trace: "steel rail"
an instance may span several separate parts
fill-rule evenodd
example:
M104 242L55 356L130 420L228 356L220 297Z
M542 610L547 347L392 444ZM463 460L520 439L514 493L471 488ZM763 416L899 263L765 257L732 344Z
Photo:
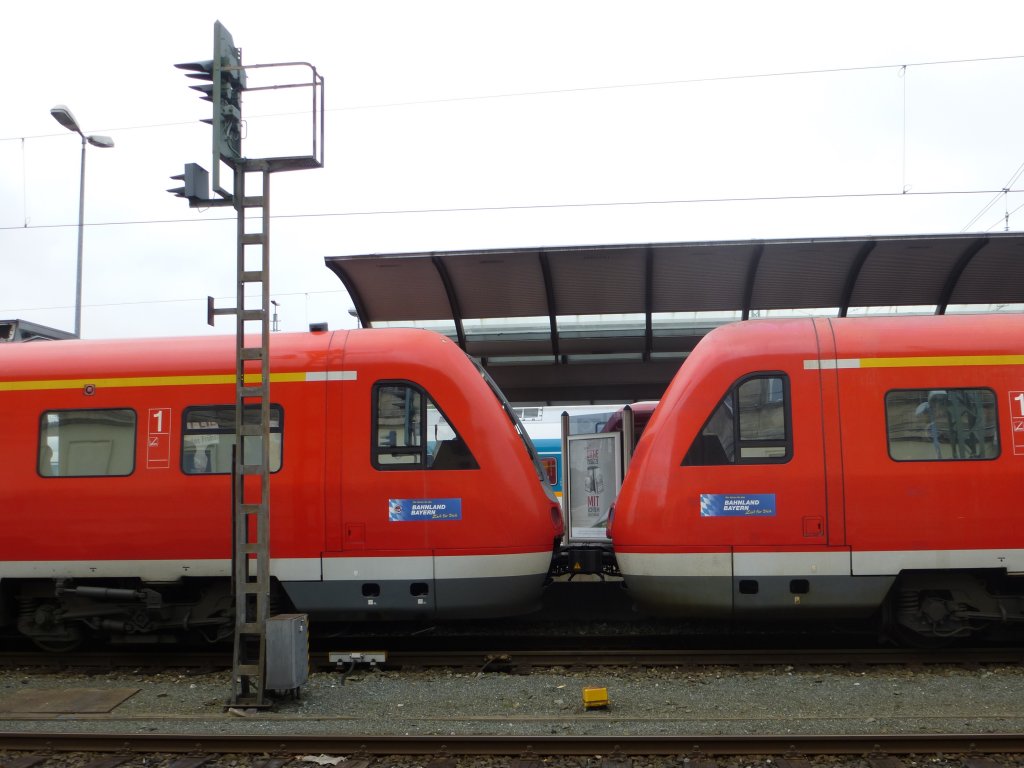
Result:
M1024 647L986 649L955 649L933 650L889 649L689 649L661 650L652 649L456 650L405 650L387 651L386 668L407 667L468 667L499 670L506 667L673 666L687 667L708 666L759 667L777 665L809 666L822 665L848 666L1024 664ZM134 667L153 669L184 667L214 671L230 668L231 658L228 652L190 652L157 650L133 651L116 650L51 654L33 651L0 652L0 668L21 667L56 668L76 667L112 669ZM310 668L323 671L338 668L328 660L328 652L310 652ZM352 649L385 646L357 641L344 644Z
M802 667L822 665L844 666L1024 664L1024 648L973 650L839 649L775 650L634 650L602 649L516 650L483 652L465 651L401 651L388 654L388 666L475 666L483 668L573 666L738 666L743 667L789 665ZM321 660L314 655L314 661L322 668Z
M709 736L705 735L649 736L340 736L221 735L62 733L0 733L0 750L75 752L157 753L278 754L430 755L672 755L707 756L730 755L779 755L792 757L822 755L968 754L1024 754L1024 734L950 734L774 735Z

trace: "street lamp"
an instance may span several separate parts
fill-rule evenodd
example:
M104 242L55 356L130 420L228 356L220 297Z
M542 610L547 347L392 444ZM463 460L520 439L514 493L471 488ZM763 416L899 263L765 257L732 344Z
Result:
M110 148L114 146L114 142L110 137L99 135L85 135L68 107L64 105L57 105L51 109L50 113L56 121L69 130L78 133L82 139L78 233L76 279L76 289L74 335L80 339L81 321L82 283L84 212L85 175L86 143L101 148Z

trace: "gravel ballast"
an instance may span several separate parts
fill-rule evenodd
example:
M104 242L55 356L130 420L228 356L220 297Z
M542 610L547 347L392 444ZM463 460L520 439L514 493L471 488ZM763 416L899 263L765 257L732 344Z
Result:
M400 671L357 670L354 674L312 673L298 698L282 697L266 712L225 708L231 690L228 672L206 674L118 672L99 675L18 670L0 671L0 730L11 732L134 732L181 733L404 735L586 735L958 733L1020 732L1024 725L1024 673L1013 665L973 668L941 667L913 669L885 666L862 672L834 667L697 668L656 668L538 669L526 675L452 670ZM106 714L53 714L4 711L4 703L22 689L74 689L131 688L139 690ZM608 708L584 710L582 695L584 687L607 688Z

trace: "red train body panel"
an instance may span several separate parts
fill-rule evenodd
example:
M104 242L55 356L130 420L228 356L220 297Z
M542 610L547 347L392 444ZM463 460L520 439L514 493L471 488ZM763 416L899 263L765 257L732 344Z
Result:
M722 327L706 336L672 381L641 438L616 504L610 534L621 571L635 601L658 612L692 616L860 616L886 607L897 625L923 635L961 635L992 621L1021 619L1019 574L1024 573L1024 530L1016 519L1024 508L1024 318L1020 314L841 319L759 320Z
M540 479L537 464L499 395L462 351L443 336L413 329L273 335L271 373L271 572L296 610L330 618L383 618L503 615L537 607L562 527L557 503ZM220 626L231 551L230 460L234 407L234 340L229 336L184 339L51 342L0 346L0 404L5 415L0 435L0 622L16 622L26 634L56 642L85 631L155 631L174 624L172 600L207 605L209 624ZM164 607L128 627L121 592L107 596L121 610L116 621L88 615L73 632L63 616L97 610L84 584L160 592Z

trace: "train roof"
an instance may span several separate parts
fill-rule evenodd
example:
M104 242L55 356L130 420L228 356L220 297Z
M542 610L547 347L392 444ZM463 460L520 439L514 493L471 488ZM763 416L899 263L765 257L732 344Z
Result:
M923 315L895 317L835 318L829 320L834 332L838 357L886 357L940 355L1019 354L1022 348L1021 340L1024 335L1024 315L1017 313L991 313L989 314Z
M99 340L60 340L31 344L0 344L0 380L15 380L28 376L35 378L97 376L154 375L178 372L184 368L195 374L234 372L236 338L232 335L210 335L206 336ZM325 365L330 351L373 346L378 357L408 358L410 349L423 349L424 339L433 338L460 357L464 357L462 352L444 336L423 329L363 329L359 330L272 334L270 338L271 352L276 355L275 367L279 370L303 370L312 365Z
M804 325L809 331L811 324L817 324L819 334L826 332L822 326L829 325L835 340L835 357L840 358L873 358L972 355L1019 355L1024 334L1024 315L1017 313L990 313L982 314L884 316L848 318L814 318L760 319L732 324L709 333L698 348L700 354L735 360L751 357L779 356L791 354L806 357L810 351L806 346L811 336L794 334L795 326Z

